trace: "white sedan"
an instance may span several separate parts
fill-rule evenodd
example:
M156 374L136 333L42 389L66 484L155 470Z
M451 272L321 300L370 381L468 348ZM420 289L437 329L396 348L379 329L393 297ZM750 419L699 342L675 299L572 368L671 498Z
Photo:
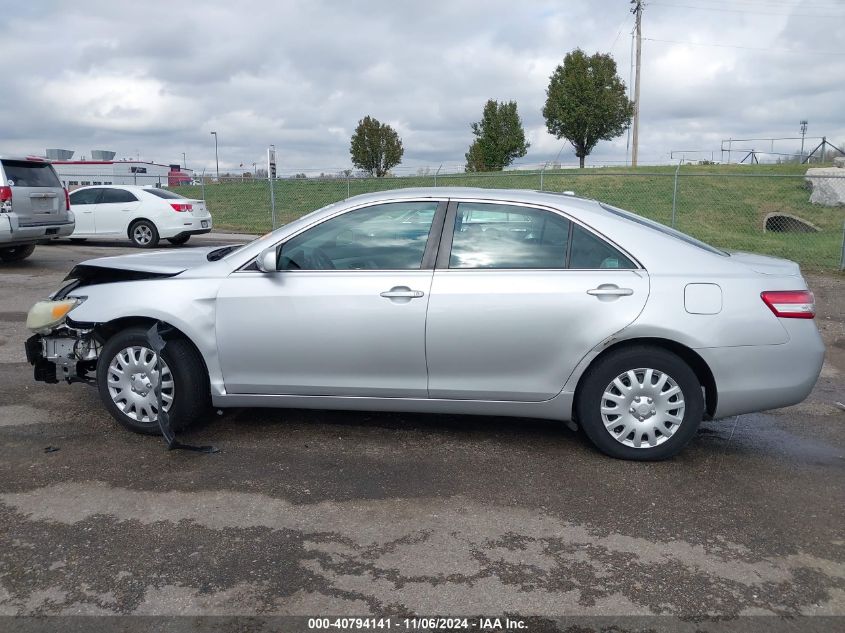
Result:
M76 218L76 227L71 236L72 241L96 237L128 237L136 247L154 248L162 237L175 245L185 244L191 235L211 232L212 220L204 201L187 198L173 192L157 188L125 185L81 187L70 193L70 204Z

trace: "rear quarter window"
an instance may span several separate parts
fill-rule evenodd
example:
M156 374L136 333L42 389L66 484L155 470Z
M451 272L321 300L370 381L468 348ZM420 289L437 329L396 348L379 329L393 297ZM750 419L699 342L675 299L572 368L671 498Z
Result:
M55 187L57 188L62 186L52 166L48 163L31 162L23 161L3 160L2 163L6 179L6 183L1 183L4 185L23 187Z
M602 239L580 226L575 225L572 237L569 260L569 268L574 269L633 269L638 268L626 255Z
M144 191L160 198L165 199L185 199L185 197L170 191L165 190L156 188L147 188L149 189L144 189Z

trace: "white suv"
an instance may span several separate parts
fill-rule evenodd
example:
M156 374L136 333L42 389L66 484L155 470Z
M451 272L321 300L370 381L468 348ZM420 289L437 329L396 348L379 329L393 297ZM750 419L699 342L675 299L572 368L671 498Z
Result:
M20 261L31 255L38 241L70 235L74 229L74 215L71 210L67 192L63 187L52 165L45 159L34 157L21 158L0 156L0 262Z

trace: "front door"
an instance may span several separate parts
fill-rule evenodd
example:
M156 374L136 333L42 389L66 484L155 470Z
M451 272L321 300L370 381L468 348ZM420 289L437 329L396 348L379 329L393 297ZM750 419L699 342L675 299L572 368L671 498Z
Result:
M543 401L558 394L578 362L604 339L632 322L644 306L649 290L648 276L631 259L598 235L554 211L524 206L465 202L450 207L431 290L426 332L430 398L514 401ZM448 245L449 231L454 227L450 252Z
M103 191L103 188L88 188L76 190L68 195L75 218L75 226L72 236L92 236L96 234L95 209Z
M287 240L277 250L278 271L263 274L254 268L234 272L223 282L217 300L217 341L227 393L350 396L426 397L425 321L433 271L433 254L439 231L431 231L445 216L445 203L429 201L376 204L339 214Z

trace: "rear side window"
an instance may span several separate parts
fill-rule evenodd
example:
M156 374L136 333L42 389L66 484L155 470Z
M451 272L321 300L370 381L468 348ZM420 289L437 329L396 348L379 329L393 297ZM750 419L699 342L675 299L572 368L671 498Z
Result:
M1 185L24 187L54 187L58 188L62 186L55 172L49 163L30 162L24 161L2 160L7 182Z
M185 197L175 193L166 190L155 188L146 188L145 191L160 198L167 199L184 199Z
M602 239L580 226L575 226L572 238L569 260L569 268L578 269L633 269L637 266L626 256L617 249Z
M71 205L84 205L97 203L99 196L103 190L99 188L95 188L93 189L83 189L72 192L69 197L70 199Z
M129 191L122 189L105 189L100 203L121 203L136 202L137 198Z
M459 203L456 215L449 267L460 269L559 269L565 267L567 246L571 224L568 219L548 211L508 205L485 203Z

